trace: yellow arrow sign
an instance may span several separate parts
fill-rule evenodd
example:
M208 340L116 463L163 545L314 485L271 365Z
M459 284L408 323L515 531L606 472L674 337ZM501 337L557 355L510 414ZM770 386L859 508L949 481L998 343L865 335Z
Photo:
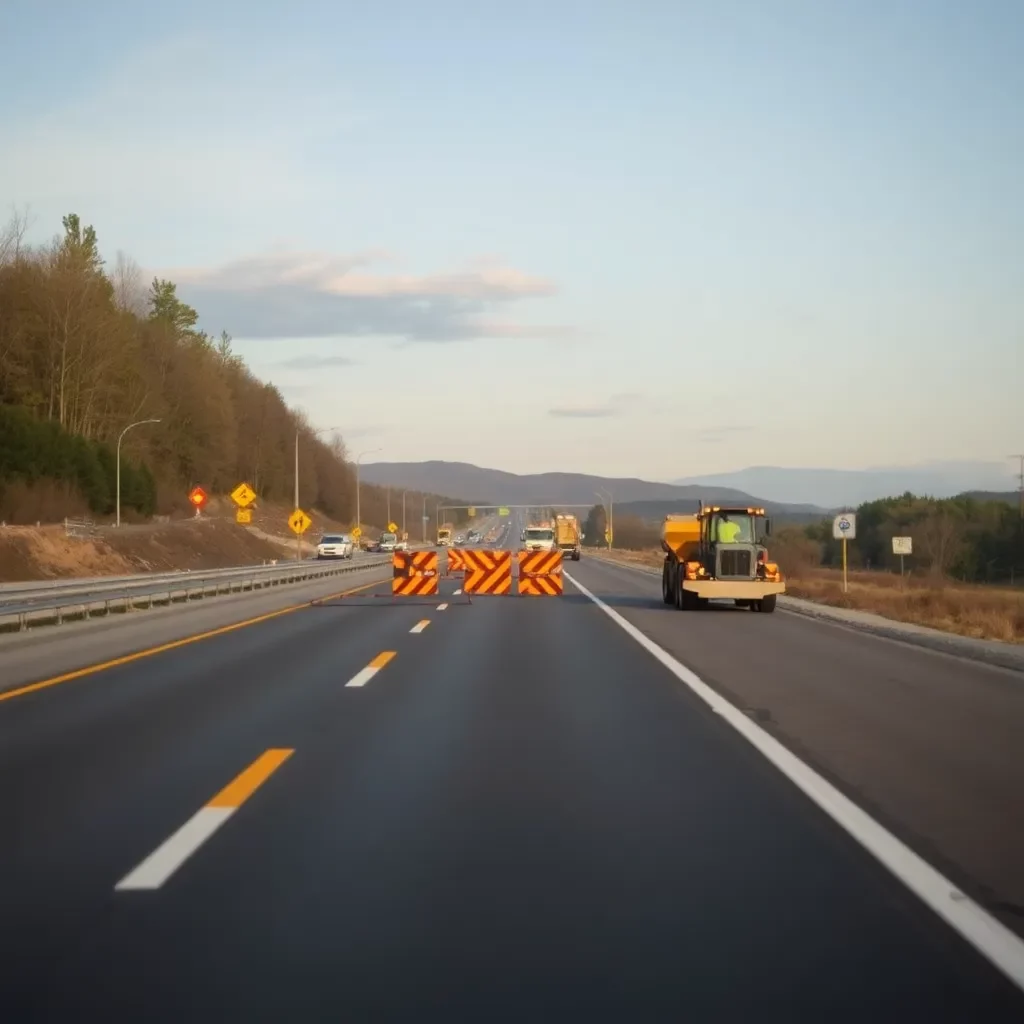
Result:
M352 537L357 540L361 537L362 533L361 527L356 526L351 532Z
M468 516L471 517L475 517L476 515L476 508L471 506L468 510Z
M397 525L393 522L388 523L388 532L395 533L397 532Z
M306 531L312 524L310 517L301 509L297 508L291 515L288 520L288 525L293 532L300 535Z
M231 492L230 497L240 508L244 508L251 504L255 500L256 495L252 488L245 482L242 482Z
M252 513L250 509L242 508L241 507L236 510L236 523L241 524L251 524Z

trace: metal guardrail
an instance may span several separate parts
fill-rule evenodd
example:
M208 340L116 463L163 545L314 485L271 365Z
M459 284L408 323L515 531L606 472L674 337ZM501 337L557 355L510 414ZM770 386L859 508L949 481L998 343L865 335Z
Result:
M157 604L187 603L195 599L308 581L391 565L390 556L326 563L317 561L284 563L195 572L155 574L144 577L122 577L42 590L28 586L21 590L4 588L0 593L0 629L24 631L34 623L62 625L67 619L78 620L119 611L130 612L140 607L148 609Z

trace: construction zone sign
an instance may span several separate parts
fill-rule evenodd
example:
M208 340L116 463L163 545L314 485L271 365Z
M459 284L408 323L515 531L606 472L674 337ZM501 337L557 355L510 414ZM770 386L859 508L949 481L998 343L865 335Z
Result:
M537 551L531 552L521 550L518 554L518 594L525 596L558 596L563 594L563 555L561 551L549 552Z
M444 578L460 577L462 581L462 592L470 598L475 595L559 596L563 594L563 552L520 551L515 558L509 550L449 548L446 553L446 567L443 573Z
M420 552L395 552L393 556L393 569L392 596L437 596L439 581L438 562L438 554L434 552L418 551Z

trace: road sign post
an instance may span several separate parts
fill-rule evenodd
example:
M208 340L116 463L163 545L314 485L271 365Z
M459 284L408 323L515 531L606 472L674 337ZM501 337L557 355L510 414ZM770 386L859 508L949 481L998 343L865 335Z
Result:
M189 493L189 500L195 509L197 518L201 513L202 509L208 501L208 497L203 488L197 485Z
M300 508L296 508L290 516L288 520L288 526L296 534L297 548L297 558L301 561L301 536L312 525L312 521L308 515Z
M843 592L848 593L848 569L847 542L856 538L856 513L843 513L835 517L833 524L833 538L841 541L842 547Z
M892 539L892 549L894 554L899 556L900 560L901 580L904 575L904 560L905 556L912 555L912 537L908 536L902 536L898 537L894 536Z

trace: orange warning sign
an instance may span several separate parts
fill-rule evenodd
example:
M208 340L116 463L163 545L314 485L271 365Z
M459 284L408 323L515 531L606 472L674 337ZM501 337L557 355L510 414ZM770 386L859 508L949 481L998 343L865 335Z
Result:
M512 571L511 551L479 549L465 549L461 552L465 574L462 590L467 594L507 594L511 591Z
M561 551L548 552L540 551L520 551L518 557L519 571L518 594L525 596L557 596L563 594L563 555Z
M417 552L397 552L393 553L393 571L392 592L393 596L432 596L438 594L438 552L421 551Z

